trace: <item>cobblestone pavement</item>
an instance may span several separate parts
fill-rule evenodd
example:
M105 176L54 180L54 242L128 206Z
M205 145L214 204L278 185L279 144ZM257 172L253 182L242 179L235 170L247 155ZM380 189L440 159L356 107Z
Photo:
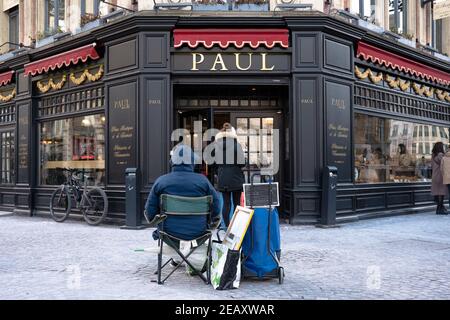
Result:
M239 290L217 291L205 285L196 277L189 277L180 269L162 287L151 281L156 264L156 255L146 252L134 252L136 248L157 246L150 238L151 230L132 231L120 229L116 226L92 227L78 221L67 221L61 224L45 218L0 215L0 299L213 299L450 299L450 216L439 216L429 213L355 222L332 229L321 229L310 226L281 225L282 247L282 261L286 275L284 284L279 285L277 280L255 281L243 281Z

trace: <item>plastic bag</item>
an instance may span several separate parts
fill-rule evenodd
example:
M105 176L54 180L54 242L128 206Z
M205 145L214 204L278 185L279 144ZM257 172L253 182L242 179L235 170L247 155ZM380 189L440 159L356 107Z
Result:
M211 283L216 290L221 290L236 289L240 286L241 270L241 250L231 250L220 242L214 241L212 244L212 252L211 275Z

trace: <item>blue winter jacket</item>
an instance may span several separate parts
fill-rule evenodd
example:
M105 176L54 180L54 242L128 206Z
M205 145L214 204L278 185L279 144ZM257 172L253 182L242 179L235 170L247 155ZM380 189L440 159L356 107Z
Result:
M145 206L149 219L152 220L160 211L160 195L165 194L181 196L196 197L209 195L213 196L212 214L211 217L213 221L220 218L221 206L218 194L207 178L203 175L194 172L194 165L180 164L178 165L172 165L172 172L158 178L155 182L150 193ZM206 216L170 216L164 222L164 231L174 236L184 240L192 239L202 235L205 231L207 226ZM153 233L154 240L158 239L157 233Z

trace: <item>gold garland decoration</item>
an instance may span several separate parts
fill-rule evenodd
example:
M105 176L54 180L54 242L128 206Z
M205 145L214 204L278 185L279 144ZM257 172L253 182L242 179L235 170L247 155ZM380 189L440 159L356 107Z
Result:
M399 77L395 78L391 78L388 74L386 74L385 79L388 83L389 86L394 89L395 88L399 88L400 82L400 81Z
M67 79L66 75L64 74L61 80L62 81L60 81L56 83L53 80L53 78L50 78L47 84L45 85L40 81L37 82L37 87L41 93L45 93L49 91L51 87L54 90L61 90L64 85Z
M76 85L80 85L86 81L87 78L90 82L94 82L97 81L102 77L104 72L103 65L100 65L99 69L96 74L91 74L88 69L85 69L79 77L77 78L74 73L70 73L70 81Z
M416 94L420 95L424 95L428 97L429 97L433 96L434 92L434 88L428 88L424 85L420 86L416 83L413 83L413 88Z
M0 101L3 102L8 102L12 100L14 98L16 94L16 88L14 88L10 94L5 96L4 96L0 94Z
M360 71L360 70L356 65L355 68L355 72L356 76L360 79L366 79L368 76L370 72L370 69L367 69L364 73Z
M376 77L372 72L371 70L369 76L370 80L374 83L377 83L381 81L383 79L383 75L380 71Z
M434 91L436 92L436 96L437 96L439 100L443 101L444 100L450 101L450 97L449 92L444 92L443 90L437 89Z
M401 90L404 91L405 91L410 88L411 81L410 83L410 81L406 81L402 83L401 80L399 84Z
M375 76L373 72L369 69L371 68L366 69L366 71L362 72L361 71L356 65L355 68L355 72L356 76L360 79L366 79L368 76L372 83L376 83L380 82L383 78L383 76L382 72L379 72L378 75Z
M424 94L428 97L432 97L434 93L434 88L429 88L431 89L426 89L424 90Z
M392 77L387 74L384 77L390 88L394 89L399 88L404 91L408 90L412 85L415 93L419 95L423 95L428 97L432 97L435 92L438 100L446 101L450 102L450 93L442 90L436 89L423 85L421 86L408 80L401 80L400 77ZM363 72L355 65L355 75L360 79L365 79L370 78L371 82L376 83L380 82L383 78L383 74L384 73L380 72L375 76L373 72L368 68Z

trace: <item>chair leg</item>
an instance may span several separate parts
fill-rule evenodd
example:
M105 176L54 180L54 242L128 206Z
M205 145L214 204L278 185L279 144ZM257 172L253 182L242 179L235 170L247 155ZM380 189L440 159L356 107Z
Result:
M208 242L207 259L207 285L211 284L211 258L212 250L211 246L212 242L211 241L211 237L210 237Z
M162 255L163 247L163 243L161 240L160 247L160 252L158 254L158 271L157 269L158 277L158 284L163 284L162 280L161 282L162 265Z

